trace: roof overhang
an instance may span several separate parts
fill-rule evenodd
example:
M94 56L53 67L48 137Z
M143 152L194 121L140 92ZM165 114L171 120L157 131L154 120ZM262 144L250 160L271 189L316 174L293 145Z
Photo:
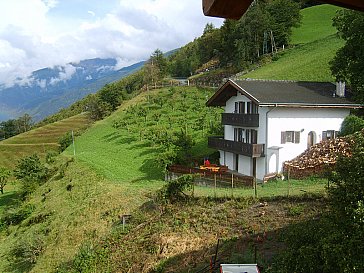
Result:
M252 101L257 102L255 103L259 104L259 100L258 100L252 95L245 90L233 81L233 80L229 79L224 85L220 87L217 91L206 103L207 106L226 106L226 102L232 97L237 95L238 92L247 97Z
M246 11L249 7L253 0L202 0L203 11L206 16L219 17L231 19L239 19ZM364 0L319 0L324 3L331 4L355 10L364 11Z
M298 108L334 108L351 109L355 109L364 108L364 106L360 104L345 104L341 103L333 104L304 103L285 102L267 102L261 101L238 84L232 80L230 78L226 83L219 88L215 93L206 103L207 106L212 106L221 107L226 106L226 103L231 97L235 96L239 93L245 96L255 103L260 107L275 107Z
M351 109L355 109L364 108L364 106L359 104L312 104L304 103L306 104L298 103L262 103L258 105L261 107L277 107L296 108L336 108Z

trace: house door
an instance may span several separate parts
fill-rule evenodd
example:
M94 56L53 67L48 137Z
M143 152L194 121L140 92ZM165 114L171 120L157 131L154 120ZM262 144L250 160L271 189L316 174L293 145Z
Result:
M315 144L316 142L316 136L315 132L311 131L312 132L309 132L307 140L307 148L309 148Z

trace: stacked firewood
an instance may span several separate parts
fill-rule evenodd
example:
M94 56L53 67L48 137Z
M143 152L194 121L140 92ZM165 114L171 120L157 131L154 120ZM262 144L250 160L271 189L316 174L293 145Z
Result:
M332 169L336 162L339 156L351 156L352 152L351 150L351 146L355 139L351 136L346 137L342 137L323 141L317 144L312 146L300 155L292 160L284 162L283 166L283 170L287 175L288 171L291 178L301 178L314 175L322 175L326 171Z

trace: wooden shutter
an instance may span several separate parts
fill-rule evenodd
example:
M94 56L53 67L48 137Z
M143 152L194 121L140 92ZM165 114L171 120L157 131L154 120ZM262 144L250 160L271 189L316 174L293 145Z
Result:
M300 132L299 131L295 131L294 134L294 143L300 143Z
M322 140L326 140L327 138L327 133L328 132L324 131L322 133Z
M286 133L287 132L283 131L281 133L281 144L285 144L286 142Z

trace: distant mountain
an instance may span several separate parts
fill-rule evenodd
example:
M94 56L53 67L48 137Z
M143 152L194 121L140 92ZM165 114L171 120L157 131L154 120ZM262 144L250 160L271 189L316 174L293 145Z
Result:
M0 121L16 117L25 113L29 114L37 121L66 107L89 94L94 93L106 84L120 79L134 72L142 67L144 63L143 61L115 71L116 59L104 59L96 58L94 59L83 60L78 63L70 63L63 66L57 66L53 68L45 68L33 72L31 76L26 79L19 79L18 83L11 87L7 88L0 85Z

